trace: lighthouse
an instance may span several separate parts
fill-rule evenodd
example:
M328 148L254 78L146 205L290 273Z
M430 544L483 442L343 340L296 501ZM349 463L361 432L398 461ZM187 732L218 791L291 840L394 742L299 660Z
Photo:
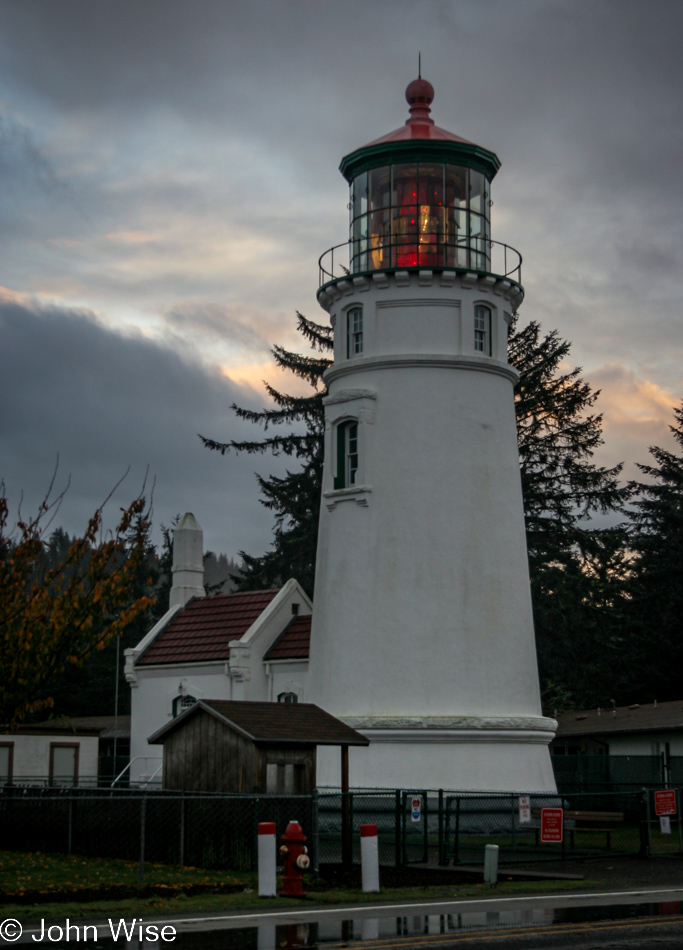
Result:
M491 183L501 164L494 153L436 126L430 115L434 88L420 77L406 87L410 116L400 129L344 156L340 169L350 188L350 239L321 256L318 300L334 326L334 362L325 375L325 453L309 675L309 699L368 736L370 747L350 750L349 773L351 787L556 791L549 754L555 721L542 716L533 625L513 393L518 374L507 362L506 343L512 317L523 298L520 254L490 238ZM339 785L341 770L336 756L318 752L318 784Z

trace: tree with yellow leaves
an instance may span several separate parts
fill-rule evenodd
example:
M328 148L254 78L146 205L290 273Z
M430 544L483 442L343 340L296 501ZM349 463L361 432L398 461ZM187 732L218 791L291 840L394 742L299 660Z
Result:
M116 528L102 539L103 509L99 508L90 519L84 535L72 542L66 555L54 563L48 556L44 522L56 503L49 502L49 492L33 519L19 521L10 529L9 507L4 494L0 495L0 720L1 728L12 728L28 715L53 704L46 690L69 666L80 666L121 632L141 613L154 604L149 583L147 592L141 595L139 579L145 563L150 522L144 498L139 497L123 510Z

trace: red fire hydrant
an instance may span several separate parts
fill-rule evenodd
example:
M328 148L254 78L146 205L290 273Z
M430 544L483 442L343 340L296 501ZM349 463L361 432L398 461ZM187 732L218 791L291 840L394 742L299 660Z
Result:
M310 860L304 843L307 839L297 821L290 821L285 832L281 837L283 844L280 848L280 852L284 857L284 867L283 888L279 896L306 897L302 887L303 871L309 867Z

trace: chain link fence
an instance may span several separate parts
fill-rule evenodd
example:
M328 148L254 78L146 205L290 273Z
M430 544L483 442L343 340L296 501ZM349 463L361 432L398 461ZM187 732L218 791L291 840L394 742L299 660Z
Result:
M317 815L313 796L287 796L223 795L156 791L38 788L22 788L6 786L0 790L0 850L38 851L140 861L142 870L146 861L211 869L252 870L256 868L256 846L257 826L260 821L275 821L278 836L282 834L290 820L298 820L307 833L315 835Z
M4 786L0 791L0 849L18 851L38 851L140 861L142 882L145 862L249 872L256 868L258 822L275 821L278 840L291 820L299 821L306 835L313 870L324 864L358 864L360 860L360 824L377 824L381 865L482 866L486 844L498 844L501 865L627 854L641 855L683 853L680 788L672 789L677 807L664 823L659 818L654 789L531 794L526 804L519 793L468 792L424 789L325 791L311 795L240 795L152 790ZM562 840L542 841L541 818L543 808L562 809Z
M662 753L658 755L604 755L586 754L552 755L551 760L559 793L578 792L623 792L658 787L683 785L683 756L667 756Z

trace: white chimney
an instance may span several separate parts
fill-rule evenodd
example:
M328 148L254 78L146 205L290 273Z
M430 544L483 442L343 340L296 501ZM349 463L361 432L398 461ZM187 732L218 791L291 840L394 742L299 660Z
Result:
M187 512L182 518L174 532L173 551L173 585L170 592L169 606L184 605L193 597L204 597L203 538L203 531L192 513Z

